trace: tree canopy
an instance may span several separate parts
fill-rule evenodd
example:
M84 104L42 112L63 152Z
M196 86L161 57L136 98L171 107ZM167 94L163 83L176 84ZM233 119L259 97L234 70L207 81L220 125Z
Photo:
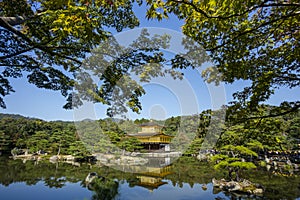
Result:
M276 89L280 87L287 88L296 88L300 86L299 65L300 53L299 49L300 27L299 21L300 17L300 5L298 1L281 1L264 0L260 1L244 0L231 1L199 0L171 0L163 1L148 0L149 9L147 14L148 18L155 18L160 19L167 18L171 14L175 14L180 19L184 19L183 33L196 41L208 51L215 65L214 67L209 68L203 72L203 77L209 82L218 82L232 83L238 80L246 80L250 81L250 86L245 87L243 91L236 92L234 95L235 99L235 110L246 108L250 108L251 111L255 110L258 104L269 99ZM290 102L286 99L282 106L285 110L282 113L284 113L297 110L300 106L300 101ZM278 115L282 114L278 112L268 115Z
M138 112L141 108L139 97L144 94L143 89L137 87L122 98L115 97L129 90L128 85L136 85L134 81L126 79L126 73L137 73L143 81L158 76L163 76L167 71L159 72L167 61L164 54L161 54L160 49L167 45L168 37L150 37L146 32L132 44L129 49L115 45L109 30L121 31L125 28L133 28L139 26L139 21L134 14L133 7L135 3L141 5L142 1L126 0L113 1L109 0L42 0L2 0L0 11L0 63L2 67L0 77L0 106L5 108L3 97L14 91L9 78L27 77L29 83L35 84L37 87L60 91L68 99L65 108L72 108L72 100L80 104L80 99L103 103L110 106L109 115L126 110L123 105L130 107L133 111ZM241 114L246 115L256 110L261 102L268 100L277 88L298 88L300 84L299 69L299 40L300 34L299 30L300 6L299 2L294 0L286 1L274 1L270 0L254 1L248 0L244 1L186 0L147 0L147 18L166 19L170 14L174 14L180 19L184 20L183 33L207 51L214 66L203 71L203 76L207 82L218 82L232 83L238 80L248 80L250 85L234 94L235 100L232 107L234 112L242 110ZM112 62L101 62L108 68L99 76L103 84L99 87L79 87L75 89L86 91L82 95L76 96L72 91L76 83L75 76L82 68L84 60L89 53L98 53L100 48L105 49L105 45L109 45L119 57ZM270 111L266 116L277 116L298 110L300 106L300 101L290 101L286 99L279 109ZM179 55L169 60L171 69L191 67L209 60L207 56L195 63L191 62ZM112 91L118 81L126 81L125 87ZM190 50L194 50L188 39L184 44ZM194 53L202 56L206 53L198 49ZM81 72L82 79L86 78L85 74ZM98 51L90 52L93 49L97 47ZM152 65L151 69L146 68L148 64ZM89 65L94 60L87 60ZM149 48L143 46L145 41ZM110 53L103 50L99 53ZM139 69L140 64L145 67ZM174 71L167 72L174 75ZM95 69L93 73L99 72ZM97 54L97 58L102 56Z
M28 82L36 85L37 87L61 91L62 95L66 97L69 96L68 100L71 100L71 91L74 84L74 80L73 73L80 68L82 61L88 52L110 36L109 28L121 31L125 28L132 28L138 26L139 22L133 13L132 8L134 1L128 0L121 0L116 2L103 0L71 0L67 1L55 0L5 0L0 2L0 33L1 37L0 44L0 65L2 68L0 76L0 106L5 108L3 97L14 91L10 83L9 79L27 76Z
M175 70L190 67L196 67L209 60L204 50L194 45L187 38L182 41L187 53L186 55L176 55L171 59L161 50L170 47L170 35L151 35L146 30L142 30L140 36L127 47L121 46L111 34L112 30L121 31L125 28L133 28L139 25L138 19L133 14L133 3L142 4L138 1L89 1L85 0L61 1L25 1L22 3L15 1L1 1L0 20L1 41L0 58L0 65L4 67L0 76L1 88L0 107L6 107L2 97L14 91L10 83L10 78L16 78L26 75L29 83L35 84L37 87L61 91L62 95L68 99L64 107L68 109L82 104L83 100L106 104L110 107L106 113L110 116L126 112L128 107L135 112L139 112L141 106L139 99L145 92L141 86L129 75L134 74L139 76L138 80L146 82L152 78L168 74L175 78L181 78L182 74ZM93 76L99 77L101 84L93 82Z

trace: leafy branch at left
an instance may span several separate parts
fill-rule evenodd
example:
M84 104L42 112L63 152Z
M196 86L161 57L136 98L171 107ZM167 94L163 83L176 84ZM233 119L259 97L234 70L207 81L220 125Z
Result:
M0 2L0 33L1 37L0 42L0 64L1 68L0 81L0 106L5 109L4 97L14 91L10 82L11 78L27 77L28 82L42 88L60 91L68 100L72 99L71 94L74 84L74 74L80 67L85 56L95 47L112 35L106 29L111 28L121 31L125 28L132 28L137 26L139 22L132 12L133 1L127 0L122 0L115 3L109 3L104 0L73 0L65 1L57 0L51 1L31 0L29 1L5 0Z

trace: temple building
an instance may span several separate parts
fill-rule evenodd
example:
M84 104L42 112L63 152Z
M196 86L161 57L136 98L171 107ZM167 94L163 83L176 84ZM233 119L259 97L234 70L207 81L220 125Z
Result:
M151 121L147 123L145 123L140 125L141 129L142 130L137 133L131 134L126 134L130 137L134 137L138 139L143 145L145 149L150 151L153 150L157 150L170 151L170 147L171 139L174 137L164 134L162 131L163 126L162 126Z

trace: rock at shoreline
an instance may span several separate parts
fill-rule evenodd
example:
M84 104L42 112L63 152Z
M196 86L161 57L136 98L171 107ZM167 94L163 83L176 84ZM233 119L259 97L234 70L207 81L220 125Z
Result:
M111 154L101 154L99 153L94 155L98 161L107 165L109 164L116 165L145 165L148 161L148 159L140 157L126 156L118 156Z
M59 160L59 156L55 155L53 157L52 155L49 159L50 162L57 162Z
M99 176L96 172L93 172L89 173L85 179L85 182L87 185L92 183L95 178L100 178L100 180L105 180L105 178L101 176Z
M62 156L62 159L66 161L75 161L75 157L71 155L64 155L66 156Z
M233 192L238 192L252 194L258 195L263 193L263 189L258 185L253 183L248 180L244 179L244 180L239 182L235 181L226 181L225 179L217 180L214 178L213 177L212 182L214 187L217 187L224 191Z
M201 161L206 161L208 158L209 157L205 154L199 154L198 156L197 154L197 159Z

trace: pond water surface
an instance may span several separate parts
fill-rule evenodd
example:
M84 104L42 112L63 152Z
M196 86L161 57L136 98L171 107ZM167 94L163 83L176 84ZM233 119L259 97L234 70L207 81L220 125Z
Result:
M218 190L212 186L211 181L212 177L221 178L225 176L225 172L216 171L207 163L199 161L193 158L181 158L170 165L156 170L155 173L132 173L124 172L107 167L88 163L77 166L65 163L51 163L47 161L31 161L13 160L6 157L0 157L0 200L32 200L37 199L50 200L78 200L115 199L128 200L151 199L155 200L176 199L183 200L216 199L294 199L300 198L300 179L296 176L291 177L274 175L272 172L268 172L261 170L256 170L249 172L243 174L243 177L260 184L265 187L265 191L264 196L249 196L223 192ZM104 180L97 179L93 184L87 185L84 178L91 172L95 172L99 175L103 176Z

